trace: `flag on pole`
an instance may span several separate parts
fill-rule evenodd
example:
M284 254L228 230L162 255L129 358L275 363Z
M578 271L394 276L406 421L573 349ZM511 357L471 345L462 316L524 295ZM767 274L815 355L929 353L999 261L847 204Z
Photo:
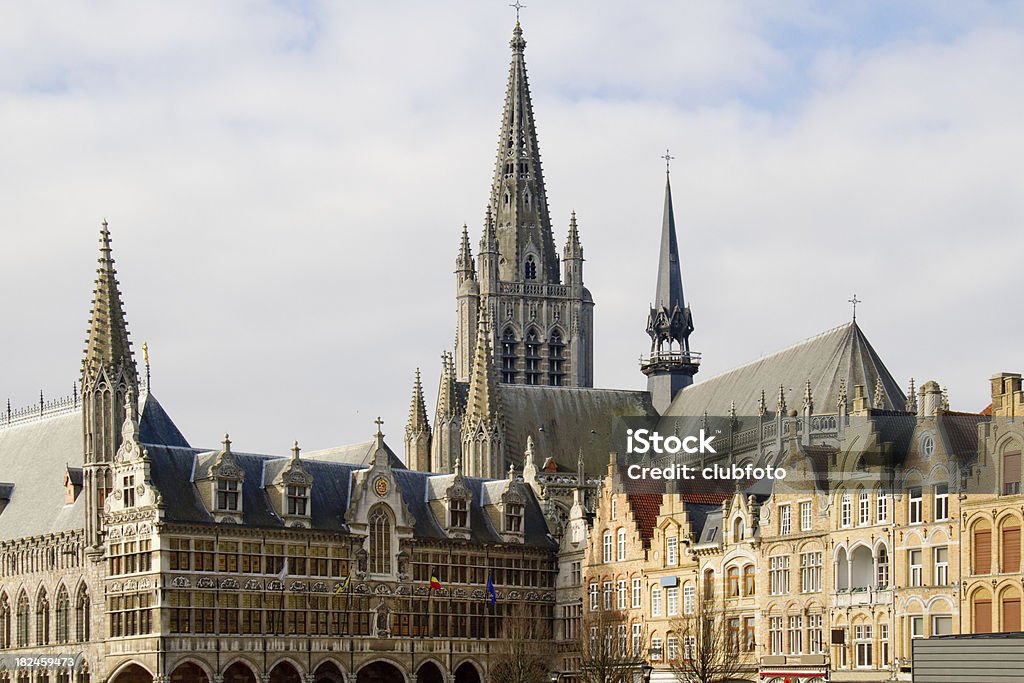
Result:
M277 573L276 577L279 581L283 582L288 575L288 559L286 556L282 569Z
M439 591L442 587L441 583L436 574L437 573L432 573L430 577L430 581L429 586L430 590Z
M496 604L497 597L492 578L491 576L488 576L487 587L487 593L490 605L493 606Z
M351 576L352 575L348 575L336 588L334 592L337 595L342 593L348 587Z

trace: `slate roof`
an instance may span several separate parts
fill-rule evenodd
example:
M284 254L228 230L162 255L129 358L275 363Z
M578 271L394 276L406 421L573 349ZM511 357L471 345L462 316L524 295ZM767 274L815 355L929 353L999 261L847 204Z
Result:
M583 449L584 467L587 474L597 476L607 473L608 453L614 450L612 432L615 418L640 416L656 418L657 414L646 391L500 384L500 389L505 419L506 456L520 469L527 437L532 435L538 459L552 458L566 471L575 471L580 447Z
M374 442L372 439L368 441L338 446L315 451L307 451L302 454L303 460L311 459L344 464L368 466L372 463ZM402 461L385 442L385 449L388 453L390 465L393 469L406 467Z
M139 430L139 439L141 443L164 444L164 445L188 448L190 445L153 394L147 391L142 396Z
M863 385L872 406L877 377L881 377L885 396L885 408L903 408L906 398L856 322L849 322L780 351L685 388L675 397L665 415L681 417L701 416L705 411L712 416L728 415L731 403L735 400L737 414L743 416L757 415L761 390L765 391L768 411L775 410L780 385L784 387L787 407L792 410L802 407L805 382L810 381L816 414L835 413L840 380L845 379L848 397L852 399L854 385Z
M989 415L953 412L946 412L941 414L939 421L940 430L944 435L950 449L962 463L968 463L974 461L977 457L979 448L978 425L993 420Z

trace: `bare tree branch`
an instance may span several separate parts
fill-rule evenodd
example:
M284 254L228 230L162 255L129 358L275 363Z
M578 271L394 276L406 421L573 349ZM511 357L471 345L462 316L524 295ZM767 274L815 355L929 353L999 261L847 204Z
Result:
M647 663L645 658L646 638L643 633L635 644L633 635L632 626L622 613L615 611L593 611L583 620L579 635L580 668L579 679L582 683L635 683L642 680L642 667Z

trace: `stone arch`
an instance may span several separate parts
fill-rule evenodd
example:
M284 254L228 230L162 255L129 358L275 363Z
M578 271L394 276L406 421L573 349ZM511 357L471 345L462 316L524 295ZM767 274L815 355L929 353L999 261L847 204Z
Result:
M279 660L269 668L269 683L303 683L303 678L299 666L293 661L287 658L284 658Z
M227 666L223 671L223 683L257 683L258 678L255 667L247 661L243 659L236 659Z
M212 679L211 674L205 666L195 660L187 659L179 662L172 670L168 679L169 683L209 683Z
M420 665L416 673L416 683L444 683L445 679L440 665L436 662L432 660L428 660Z
M323 661L316 666L313 673L313 677L314 683L344 683L345 679L342 667L333 660L329 659Z
M848 555L845 546L841 545L836 549L834 558L835 572L835 581L837 590L847 590L850 586L850 581L848 559Z
M455 668L455 683L481 683L483 679L482 674L477 664L470 660L465 660Z
M407 678L399 666L393 662L386 659L377 659L361 667L357 674L357 683L407 683Z
M146 667L135 661L128 661L117 667L108 679L112 683L152 683L153 679L153 675Z

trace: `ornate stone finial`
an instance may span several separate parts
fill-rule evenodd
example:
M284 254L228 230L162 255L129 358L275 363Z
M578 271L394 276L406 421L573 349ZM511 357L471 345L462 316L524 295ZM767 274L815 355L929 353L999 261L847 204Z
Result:
M534 443L532 435L528 435L524 454L525 458L524 459L525 463L529 463L533 464L535 460Z
M141 456L142 452L139 442L139 426L136 418L134 389L129 386L125 398L125 418L122 428L122 441L116 455L116 461L129 461Z
M508 474L508 478L510 481L514 481L516 479L514 466L511 462L509 465Z
M732 400L730 404L729 412L729 416L734 422L737 415L736 404L735 400Z
M876 376L876 381L874 389L874 393L873 408L878 409L885 409L885 391L881 376Z
M462 474L462 469L461 458L456 457L454 464L454 473L456 477L462 477L463 473Z
M847 401L847 393L846 382L845 378L840 378L839 387L837 395L837 408L845 408Z
M787 407L785 397L785 390L784 386L780 384L778 396L777 401L777 413L781 415L785 415Z
M911 377L909 383L908 391L905 406L906 411L916 413L918 409L917 397L916 394L915 381L913 377Z
M763 388L760 393L758 404L758 412L759 416L763 417L767 414L766 393Z
M144 392L148 393L150 389L150 379L151 375L150 368L150 361L147 341L143 341L142 347L144 364L144 383L142 389Z
M300 456L300 449L298 441L296 440L293 445L291 452L291 460L295 461L299 460Z
M231 452L231 441L228 433L225 433L222 443L223 450L226 454Z
M803 405L805 409L813 410L813 398L811 384L808 378L805 382L803 401Z
M941 406L941 410L948 412L950 409L949 395L948 391L948 387L943 387L942 392Z

